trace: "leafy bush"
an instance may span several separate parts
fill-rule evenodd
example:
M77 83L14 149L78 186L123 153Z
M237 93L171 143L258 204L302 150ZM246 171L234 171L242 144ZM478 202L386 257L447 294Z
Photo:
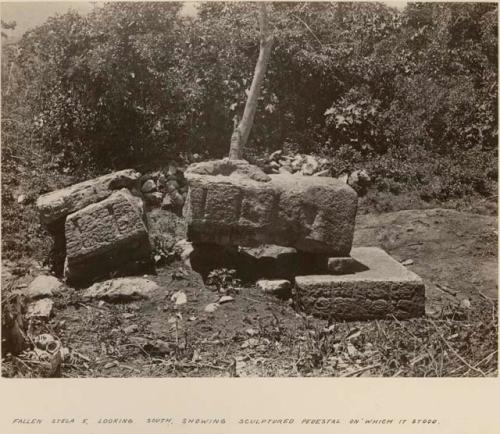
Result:
M332 159L332 175L363 168L368 169L380 190L396 193L419 189L424 198L446 199L471 194L491 195L497 178L498 103L497 74L497 4L411 3L401 12L378 3L274 3L270 12L275 41L248 147L248 159L257 159L270 150L283 149L324 155ZM181 2L112 3L99 7L85 17L72 12L50 18L44 24L26 33L17 44L2 44L2 148L4 233L11 233L19 225L35 238L34 211L22 212L11 195L21 183L32 199L44 191L63 186L69 179L76 181L119 168L134 167L146 171L176 157L181 152L215 158L227 155L234 117L242 112L258 52L258 31L253 3L202 2L196 18L181 15ZM23 249L31 242L17 241L8 247Z

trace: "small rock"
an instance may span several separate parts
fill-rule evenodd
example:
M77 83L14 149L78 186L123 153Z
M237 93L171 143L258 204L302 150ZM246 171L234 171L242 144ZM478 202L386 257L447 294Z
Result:
M152 192L148 193L145 193L144 196L146 202L152 205L158 205L162 204L163 197L162 193L158 192Z
M32 281L28 287L25 292L26 297L30 299L36 299L46 297L50 297L57 293L63 287L63 283L56 278L52 276L41 275L37 277Z
M234 301L234 298L230 296L223 296L218 300L218 304L222 304Z
M169 165L167 172L167 175L171 176L175 176L177 174L178 168L176 163L175 162L171 162Z
M358 191L358 190L362 190L369 186L371 182L371 179L366 170L354 170L348 178L348 184L353 188Z
M205 312L211 313L216 311L219 307L220 306L216 303L209 303L204 309Z
M38 318L47 319L51 316L53 305L53 300L46 298L44 298L31 303L27 306L27 315L26 313L27 318Z
M21 205L25 204L27 199L27 197L23 194L22 194L17 197L17 203Z
M460 303L460 307L463 309L467 309L467 310L471 308L471 301L470 303L469 299L462 299Z
M109 302L126 302L136 300L149 298L150 293L159 288L155 282L144 278L136 277L126 277L122 278L112 279L103 282L99 282L93 285L82 293L83 298L91 299L94 298L102 299Z
M190 321L196 321L197 317L196 316L192 316L187 319Z
M271 161L269 164L269 165L271 168L279 171L280 167L281 167L279 163L275 161Z
M170 209L174 206L174 202L172 198L169 193L166 193L162 199L161 208L166 210Z
M355 358L359 356L359 352L353 344L349 343L347 345L347 351L349 355L351 358Z
M261 290L266 293L270 293L274 295L284 296L289 295L290 289L291 289L291 285L290 281L282 279L278 279L270 280L262 279L256 282L256 286Z
M414 261L411 259L407 259L403 261L400 263L404 266L408 266L414 264Z
M151 179L149 179L142 185L141 190L144 193L150 193L156 190L156 186L155 182Z
M295 156L295 157L291 163L291 166L294 171L298 171L301 170L302 166L304 161L302 156L299 154Z
M288 174L292 173L292 169L288 166L282 166L277 170L282 174Z
M187 303L187 298L186 294L182 291L178 291L172 295L171 300L172 301L178 306L178 305L182 305Z
M167 191L170 192L176 191L179 189L179 185L177 181L175 180L169 180L168 182L167 180L166 187Z
M129 326L124 328L123 330L125 334L131 334L137 331L138 331L138 326L134 324L133 324Z
M277 150L270 154L269 159L269 160L274 161L276 161L280 159L282 155L283 151L281 150Z
M175 248L179 255L181 259L181 260L185 262L189 260L191 254L194 250L192 243L184 239L182 239L175 244Z
M157 184L158 188L165 188L166 186L167 180L166 176L162 173L158 175Z
M124 313L123 316L123 318L128 319L132 318L136 315L132 313Z
M318 160L319 166L321 169L325 169L329 164L330 163L328 159L326 158L322 158Z
M254 336L258 334L258 333L255 329L251 328L247 328L245 332L250 336Z
M118 365L118 362L116 361L112 361L114 362L110 362L104 365L103 369L109 369Z
M305 162L302 167L302 173L307 176L313 175L318 169L319 165L317 161L314 157L310 156L306 156Z
M251 348L257 346L259 343L258 339L254 338L249 338L251 339L246 340L241 346L242 349L247 348Z
M188 276L188 272L182 268L180 267L179 266L172 274L172 278L175 280L179 280L186 279Z

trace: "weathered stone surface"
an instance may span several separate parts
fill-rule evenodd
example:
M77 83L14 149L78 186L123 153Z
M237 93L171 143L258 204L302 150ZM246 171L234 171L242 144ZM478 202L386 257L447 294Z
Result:
M424 315L425 311L425 287L421 278L401 265L381 249L370 247L361 247L352 249L351 256L369 269L358 273L338 276L330 275L320 275L300 276L296 277L296 300L299 307L306 312L322 318L331 318L337 320L361 320L391 318L393 314L398 319L404 319Z
M151 293L159 288L157 284L151 280L138 277L126 277L122 278L118 278L96 283L84 291L82 295L83 298L94 299L94 298L101 299L110 302L127 302L136 300L147 299Z
M26 289L24 294L30 299L34 299L46 297L50 297L57 293L63 287L63 283L56 278L52 276L40 275L34 279Z
M144 193L150 193L154 191L156 191L156 185L154 181L155 180L149 179L142 185L141 190Z
M256 286L261 290L266 293L267 293L282 297L286 297L290 295L291 290L291 286L290 281L281 279L269 280L262 279L262 280L257 281Z
M258 167L250 164L245 160L234 160L224 159L222 160L215 160L198 163L189 166L184 175L188 178L188 175L226 176L241 177L250 179L259 182L269 182L270 178Z
M151 254L151 247L146 226L142 217L142 200L133 196L127 189L122 189L101 202L91 205L68 216L65 223L66 251L65 276L72 282L89 279L90 277L103 275L138 261L149 261Z
M337 275L350 274L366 270L368 268L362 264L351 257L331 257L333 258L328 258L328 262L327 266L328 270L331 274Z
M109 197L114 191L124 188L132 189L138 187L140 174L134 170L130 169L126 169L73 185L69 187L51 192L40 196L37 201L37 206L42 222L47 225L53 223L78 210Z
M188 226L188 237L192 242L225 245L255 246L261 244L272 244L293 247L304 252L323 253L332 256L348 256L351 249L357 205L357 194L348 186L332 178L316 177L306 177L281 174L270 176L271 182L259 182L245 176L223 175L200 175L191 171L186 173L190 188L184 211Z
M51 317L53 306L53 301L48 298L43 298L28 304L27 309L26 318L34 318L47 319Z

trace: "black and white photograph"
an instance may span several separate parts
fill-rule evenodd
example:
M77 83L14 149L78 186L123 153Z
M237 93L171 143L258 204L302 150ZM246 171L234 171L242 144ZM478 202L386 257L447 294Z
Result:
M498 3L381 1L353 2L118 2L41 2L1 2L1 375L13 379L236 377L498 377Z

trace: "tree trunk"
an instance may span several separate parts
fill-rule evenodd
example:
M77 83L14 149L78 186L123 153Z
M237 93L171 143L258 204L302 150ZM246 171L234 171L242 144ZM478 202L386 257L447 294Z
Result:
M266 2L259 2L260 47L259 54L252 82L242 118L238 125L234 128L231 140L229 159L242 159L244 154L244 150L253 124L259 96L260 96L262 85L267 68L272 48L273 38L270 32L267 13L267 6Z

